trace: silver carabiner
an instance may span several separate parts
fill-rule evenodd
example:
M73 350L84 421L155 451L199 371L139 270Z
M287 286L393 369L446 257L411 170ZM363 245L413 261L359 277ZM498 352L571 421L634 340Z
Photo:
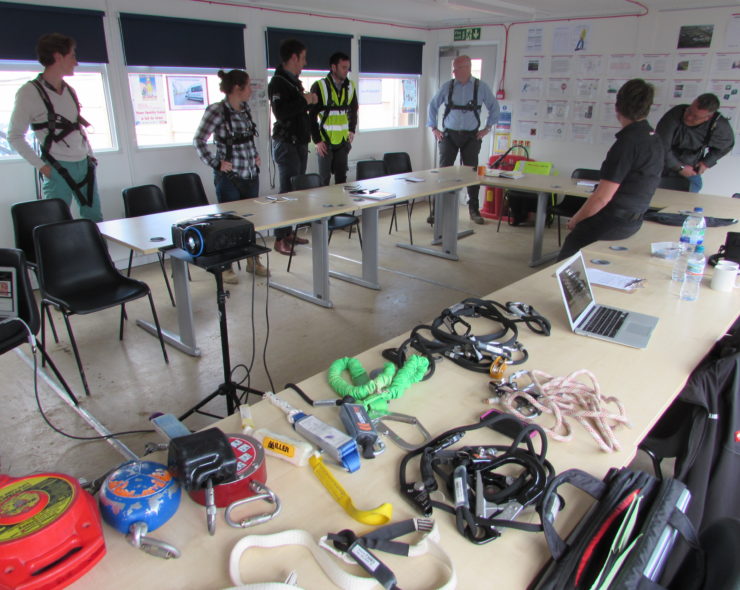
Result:
M281 504L279 499L276 494L265 485L256 480L252 480L249 485L255 495L232 502L226 509L224 517L228 525L237 528L246 528L264 523L269 521L277 516L281 509ZM275 505L274 510L270 513L265 513L252 516L238 522L231 518L231 511L242 505L259 500L264 500Z
M431 440L431 435L418 420L413 416L392 412L373 420L375 426L378 433L386 436L404 450L415 450L424 444ZM423 442L418 444L412 444L403 439L384 422L386 420L395 421L413 425L417 427L423 437Z
M178 558L182 555L177 548L165 542L147 536L148 528L147 524L143 522L135 522L130 527L129 532L126 536L127 541L133 546L153 556L165 559Z

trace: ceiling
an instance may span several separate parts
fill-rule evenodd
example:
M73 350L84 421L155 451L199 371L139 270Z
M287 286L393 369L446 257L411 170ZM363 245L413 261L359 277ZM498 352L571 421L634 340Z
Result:
M699 7L699 0L487 0L223 0L227 4L249 6L323 16L340 16L348 19L381 23L402 27L443 28L459 25L469 25L537 21L568 18L641 14L646 8L651 11L676 10ZM739 5L738 0L704 0L703 8L718 6L734 7Z

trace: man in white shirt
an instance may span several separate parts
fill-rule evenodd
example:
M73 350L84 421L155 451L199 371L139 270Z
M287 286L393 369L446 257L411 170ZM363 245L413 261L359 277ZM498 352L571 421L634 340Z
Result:
M73 197L78 201L81 216L97 222L102 220L101 206L95 179L96 162L84 130L87 123L80 115L80 108L75 91L64 81L64 77L73 75L77 63L74 39L57 33L41 36L37 45L38 60L44 67L44 71L35 79L26 83L18 90L8 132L9 144L45 177L42 189L45 198L60 198L70 205ZM41 147L41 156L37 155L24 137L30 125Z

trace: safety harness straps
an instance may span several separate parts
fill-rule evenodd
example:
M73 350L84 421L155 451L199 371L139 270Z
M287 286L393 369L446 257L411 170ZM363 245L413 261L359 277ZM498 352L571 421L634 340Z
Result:
M456 110L472 112L475 115L477 123L477 128L480 128L480 114L482 106L478 101L479 79L475 78L472 78L474 82L473 95L472 101L471 101L464 105L455 104L452 99L455 81L454 79L450 80L448 95L442 122L443 127L445 127L445 120L452 110Z
M342 86L339 95L333 80L331 74L318 81L318 86L324 107L321 113L320 132L323 140L332 145L338 145L349 139L349 119L347 114L354 97L355 89L350 80L346 79Z

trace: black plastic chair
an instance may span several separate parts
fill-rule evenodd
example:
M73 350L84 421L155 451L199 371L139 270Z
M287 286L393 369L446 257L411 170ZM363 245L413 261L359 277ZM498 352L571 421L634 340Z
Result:
M157 213L167 211L167 206L163 192L158 186L150 184L123 189L122 194L124 205L125 217L128 218ZM174 308L175 300L171 289L164 262L165 254L160 250L157 255L170 299ZM126 275L130 277L134 252L133 248L130 252Z
M15 285L18 304L18 317L0 321L0 354L4 354L29 341L29 332L35 337L39 332L41 320L38 307L34 297L28 274L28 263L22 249L0 248L0 266L15 268L17 284ZM45 362L49 365L57 379L76 407L78 404L78 400L52 360L46 352L45 347L37 342L37 347Z
M386 165L383 160L363 160L357 162L356 171L356 178L358 181L368 179L380 177L388 175Z
M563 200L548 207L548 215L553 215L557 217L558 245L562 245L561 232L561 217L571 218L578 211L585 201L584 198L572 195L565 195ZM581 168L577 168L571 173L571 178L598 182L600 179L600 170Z
M383 154L383 161L386 167L386 174L390 175L401 174L412 172L412 167L410 157L407 152L392 152ZM411 221L411 217L413 210L414 200L410 200L405 202L407 214L410 242L413 245L413 238ZM388 235L390 235L394 227L398 232L397 221L397 203L394 203Z
M660 178L659 188L686 192L690 192L690 180L682 176L664 176Z
M329 243L334 231L349 228L349 238L351 238L353 227L357 228L361 248L362 246L362 240L360 228L360 218L354 215L344 213L331 216L326 223L329 231L328 241ZM313 173L297 175L290 178L292 190L305 190L313 188L318 188L322 186L320 175ZM295 245L296 232L294 231L291 242L291 250L287 268L287 272L290 271Z
M69 319L70 315L92 313L121 304L119 339L123 339L124 303L146 296L148 297L164 358L167 363L168 358L151 292L146 283L126 277L115 268L103 239L95 223L85 218L37 226L33 233L42 299L42 307L54 306L61 312L64 318L86 395L90 395L86 377ZM45 345L45 324L42 317L42 345Z
M162 182L164 194L168 210L174 210L205 205L209 205L209 202L199 175L191 172L163 176Z
M23 251L26 264L38 277L36 258L33 239L33 231L36 226L44 224L74 219L68 206L62 199L52 198L16 203L11 208L11 212L14 228L16 247ZM46 312L52 331L55 342L59 342L55 325L50 311L47 307Z

